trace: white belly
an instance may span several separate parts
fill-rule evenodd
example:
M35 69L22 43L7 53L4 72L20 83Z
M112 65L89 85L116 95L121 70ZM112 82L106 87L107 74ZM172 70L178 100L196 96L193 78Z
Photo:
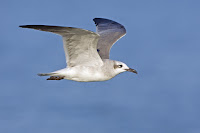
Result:
M90 67L83 66L79 67L76 67L63 69L60 71L59 72L60 75L64 76L65 79L77 81L82 82L86 82L99 81L103 81L111 79L112 77L105 76L107 75L100 69L102 68L96 68Z

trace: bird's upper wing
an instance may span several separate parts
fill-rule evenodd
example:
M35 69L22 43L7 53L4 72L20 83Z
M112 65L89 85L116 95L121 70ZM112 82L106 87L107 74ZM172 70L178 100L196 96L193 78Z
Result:
M109 56L110 50L113 44L122 37L126 34L126 30L125 30L124 26L114 21L108 19L100 18L94 18L93 21L95 22L97 30L97 32L100 36L100 38L98 42L97 47L99 54L100 55L102 59L109 59Z
M97 52L97 44L99 37L99 35L91 31L86 30L77 28L67 27L54 26L36 25L25 25L19 27L26 28L30 28L43 31L51 32L61 35L63 38L64 49L66 57L67 66L69 67L78 66L76 65L91 66L97 66L103 65L103 61L102 60Z

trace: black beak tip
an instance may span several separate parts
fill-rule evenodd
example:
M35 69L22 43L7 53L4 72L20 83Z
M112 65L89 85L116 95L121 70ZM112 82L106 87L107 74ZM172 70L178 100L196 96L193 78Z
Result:
M138 74L139 73L135 70L130 68L125 70L131 72Z
M139 73L135 70L133 69L130 71L136 74L137 74Z
M137 73L136 69L134 73L138 74L138 71Z

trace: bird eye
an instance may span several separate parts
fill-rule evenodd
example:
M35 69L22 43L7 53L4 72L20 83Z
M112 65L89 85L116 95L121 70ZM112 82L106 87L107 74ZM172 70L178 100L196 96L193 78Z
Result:
M124 66L122 65L118 65L119 68L122 68Z

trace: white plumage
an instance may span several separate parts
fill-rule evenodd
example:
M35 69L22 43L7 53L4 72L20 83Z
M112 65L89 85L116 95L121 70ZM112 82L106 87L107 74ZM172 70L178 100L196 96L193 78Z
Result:
M125 35L126 31L124 27L120 24L111 20L100 18L95 18L94 21L97 27L97 33L90 31L78 28L66 27L55 26L37 25L25 25L19 27L26 28L30 28L43 31L52 32L61 35L63 38L63 45L65 53L66 59L67 67L63 69L49 73L42 73L37 75L42 76L51 76L46 80L57 80L66 79L83 82L99 81L103 81L111 79L117 75L122 72L128 71L132 72L137 73L134 69L129 68L126 64L118 61L110 60L109 57L110 50L113 44L120 38Z

